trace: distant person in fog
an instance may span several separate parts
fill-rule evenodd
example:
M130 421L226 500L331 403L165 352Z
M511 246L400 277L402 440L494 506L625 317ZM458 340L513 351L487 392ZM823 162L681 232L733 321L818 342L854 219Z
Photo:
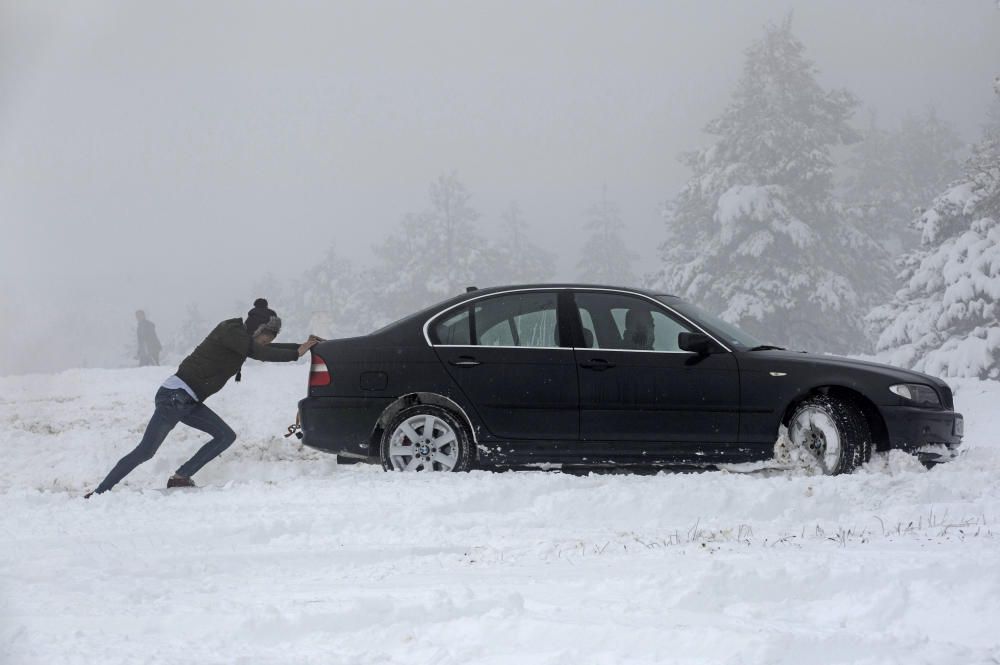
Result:
M135 314L137 322L137 346L138 350L137 355L140 366L159 365L159 355L162 347L156 333L154 324L147 319L143 310L138 310Z
M165 380L155 395L155 409L141 441L136 448L122 458L95 490L86 494L85 498L108 491L136 467L152 458L171 430L180 422L209 434L212 438L168 480L167 487L195 487L191 477L206 464L218 456L236 440L236 433L203 402L218 391L235 375L237 381L241 380L241 368L247 357L268 362L288 362L297 360L321 339L311 335L303 344L272 344L281 329L281 320L262 297L255 301L245 320L238 318L221 321L180 365L176 373Z

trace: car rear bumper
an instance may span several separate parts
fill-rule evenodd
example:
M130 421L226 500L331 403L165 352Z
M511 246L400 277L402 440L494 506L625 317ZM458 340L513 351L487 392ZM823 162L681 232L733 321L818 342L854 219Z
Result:
M321 397L307 397L298 403L303 444L325 452L361 458L377 455L379 450L372 450L371 436L381 414L392 400L379 398Z
M962 414L952 411L939 411L907 406L884 406L881 410L886 424L890 447L906 450L915 453L923 460L929 462L940 462L949 460L961 443L964 430L964 422Z

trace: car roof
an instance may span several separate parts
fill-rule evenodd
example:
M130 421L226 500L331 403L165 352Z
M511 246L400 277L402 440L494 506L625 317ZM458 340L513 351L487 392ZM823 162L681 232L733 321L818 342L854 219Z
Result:
M534 289L593 289L623 291L641 294L653 297L669 295L658 291L640 287L636 287L616 285L587 283L545 283L515 284L477 288L449 299L448 302L460 302L466 298L473 298L508 291Z

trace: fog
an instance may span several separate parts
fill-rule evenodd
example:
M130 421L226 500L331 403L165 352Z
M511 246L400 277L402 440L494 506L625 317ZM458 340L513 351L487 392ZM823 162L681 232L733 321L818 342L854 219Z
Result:
M244 314L267 275L288 279L320 260L330 245L361 260L410 212L425 206L428 184L441 173L456 173L470 190L485 235L511 200L520 204L535 242L557 256L556 279L576 278L585 212L606 191L621 207L628 245L640 255L637 273L653 269L664 228L660 210L689 175L676 156L705 142L702 127L724 107L741 72L744 51L766 25L793 13L793 27L826 87L846 87L861 100L857 125L873 110L886 125L931 106L969 142L975 140L993 95L990 83L1000 71L1000 10L993 0L953 2L552 2L496 3L26 2L0 3L0 373L47 371L88 364L131 363L124 346L134 335L133 310L144 308L167 339L191 301L212 321Z

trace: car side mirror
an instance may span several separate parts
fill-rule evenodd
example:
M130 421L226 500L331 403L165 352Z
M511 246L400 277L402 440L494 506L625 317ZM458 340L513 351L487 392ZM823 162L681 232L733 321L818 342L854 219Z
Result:
M678 334L678 346L681 350L696 353L700 355L707 355L711 353L715 350L716 346L710 337L703 333L697 332L682 332Z

